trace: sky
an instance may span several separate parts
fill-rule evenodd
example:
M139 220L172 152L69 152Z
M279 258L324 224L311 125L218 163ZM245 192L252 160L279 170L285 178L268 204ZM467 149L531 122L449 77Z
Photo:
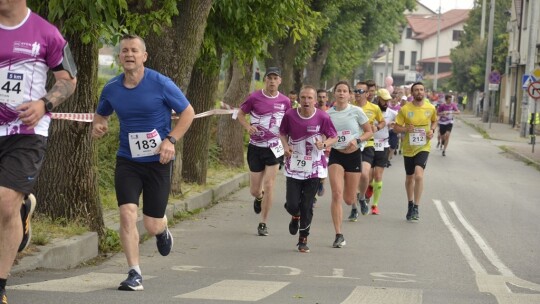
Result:
M449 10L456 9L471 9L473 8L474 0L420 0L421 3L429 8L434 11L437 12L440 4L441 8L442 13L443 13Z

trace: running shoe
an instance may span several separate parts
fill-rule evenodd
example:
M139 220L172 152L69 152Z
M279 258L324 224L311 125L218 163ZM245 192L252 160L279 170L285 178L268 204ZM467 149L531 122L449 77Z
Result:
M120 283L118 290L131 291L140 291L144 290L142 283L142 277L136 270L132 269L128 272L128 276L127 279Z
M379 214L379 210L377 206L376 205L372 205L371 210L371 214L373 215L377 215Z
M336 236L335 240L333 244L333 248L341 248L346 245L346 242L343 236L343 234L336 234Z
M406 220L410 221L411 219L412 221L412 217L414 206L415 205L411 202L409 202L408 205L408 211L406 215Z
M414 205L411 217L412 220L417 221L419 220L419 214L418 205Z
M351 209L351 212L349 217L348 218L349 222L350 221L356 222L358 219L359 214L357 209L356 208L352 208L354 209Z
M36 206L36 199L33 194L29 194L25 200L21 207L21 216L23 228L23 237L17 252L20 252L26 249L30 243L32 230L31 229L31 218Z
M292 216L291 220L289 224L289 231L291 235L296 235L299 229L299 226L300 216Z
M264 223L259 223L258 228L258 235L261 236L268 236L269 232L268 234L268 229L266 224Z
M320 182L318 188L317 194L319 197L324 195L325 191L324 184L323 182Z
M253 205L254 211L257 215L258 214L261 212L262 208L261 206L264 194L264 192L263 192L261 197L259 198L255 198Z
M369 185L366 191L365 195L366 199L370 199L372 197L373 193L373 189L372 185Z
M298 247L298 251L304 253L308 253L310 250L308 246L307 245L307 237L299 237L299 240L297 245Z
M163 256L167 256L171 251L173 247L174 241L173 237L170 231L167 226L164 232L160 233L161 234L156 235L156 243L159 253Z
M0 304L8 304L7 299L6 293L4 289L0 289Z
M445 150L442 151L442 156L446 156Z
M438 149L440 146L440 141L438 141L436 148Z
M360 199L358 200L360 207L361 212L363 215L367 215L369 213L369 209L367 200L365 199Z

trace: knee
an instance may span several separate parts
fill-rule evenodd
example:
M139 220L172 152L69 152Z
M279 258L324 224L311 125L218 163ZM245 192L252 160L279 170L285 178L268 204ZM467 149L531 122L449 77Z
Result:
M20 212L22 204L22 193L20 196L17 192L10 190L2 191L2 195L0 195L0 223L4 223L9 221L15 217L19 217Z

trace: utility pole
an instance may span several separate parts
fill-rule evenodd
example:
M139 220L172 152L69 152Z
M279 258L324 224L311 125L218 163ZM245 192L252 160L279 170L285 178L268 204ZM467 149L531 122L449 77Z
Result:
M490 101L489 82L489 75L491 72L492 67L493 45L494 18L495 8L495 0L491 0L490 11L489 25L488 34L488 39L486 59L485 79L484 94L483 108L482 119L483 122L488 122L490 114L490 105L492 102L494 107L494 99L493 102Z
M436 56L435 61L434 74L433 91L435 92L437 91L438 83L438 77L439 57L439 40L440 36L441 18L441 4L439 5L438 16L437 30L436 49Z
M482 7L481 24L481 30L480 37L483 42L485 34L485 29L486 11L486 0L483 0Z
M528 27L529 34L528 40L527 59L525 73L527 74L531 74L535 68L536 50L537 40L539 28L540 16L540 9L538 1L529 1L529 11L530 15ZM521 124L520 133L521 137L526 137L526 133L528 121L528 114L536 112L536 101L524 92L522 100L521 115Z

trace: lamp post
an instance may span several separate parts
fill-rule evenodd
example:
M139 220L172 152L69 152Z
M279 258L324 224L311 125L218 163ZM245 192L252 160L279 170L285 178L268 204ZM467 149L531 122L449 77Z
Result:
M434 72L433 91L435 92L437 91L438 81L438 76L439 56L439 40L440 36L441 16L441 4L439 5L438 16L437 31L436 48L436 52L435 63Z

